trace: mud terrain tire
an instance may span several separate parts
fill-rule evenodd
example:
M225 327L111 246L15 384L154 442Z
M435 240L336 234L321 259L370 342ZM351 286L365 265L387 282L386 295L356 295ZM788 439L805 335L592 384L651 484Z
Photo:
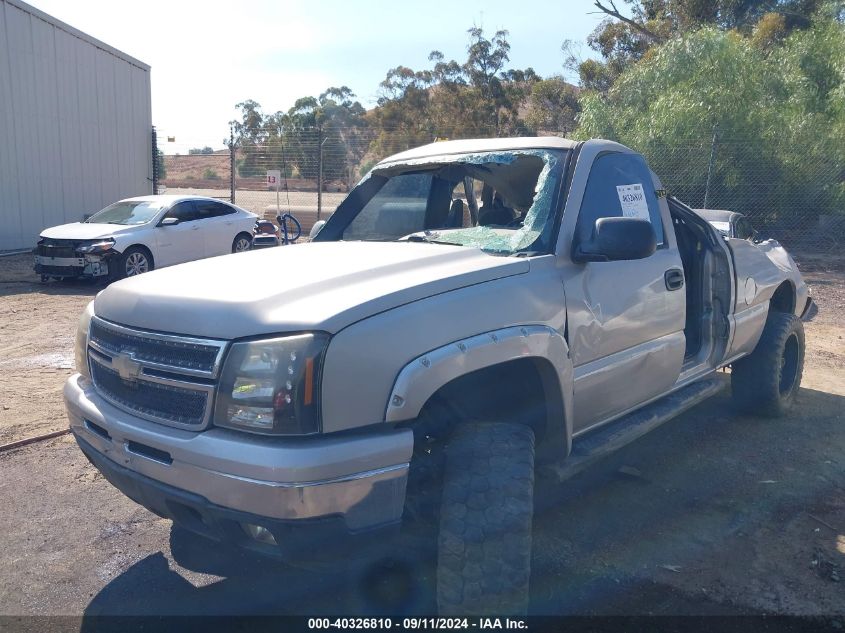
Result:
M468 422L458 427L447 447L438 541L437 588L438 611L442 615L522 614L527 610L531 558L534 470L534 433L529 427L516 424Z
M795 400L802 376L805 351L805 336L802 322L793 314L775 312L770 314L755 350L748 356L733 363L731 377L732 394L735 405L743 412L768 417L780 417L788 412Z

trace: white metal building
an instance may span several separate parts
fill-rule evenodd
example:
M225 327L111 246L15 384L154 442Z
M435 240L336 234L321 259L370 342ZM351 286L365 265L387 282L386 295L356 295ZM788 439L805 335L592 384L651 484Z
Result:
M152 192L151 102L149 66L18 0L0 0L0 251L34 246L40 231L49 226L76 221L118 199Z

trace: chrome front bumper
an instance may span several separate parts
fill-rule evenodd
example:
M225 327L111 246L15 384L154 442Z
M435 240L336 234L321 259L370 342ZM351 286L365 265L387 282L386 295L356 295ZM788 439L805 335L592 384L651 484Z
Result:
M215 507L278 520L305 520L331 516L341 517L350 533L399 522L402 514L409 465L413 447L413 435L409 429L388 429L375 432L325 436L319 438L281 439L262 437L221 429L197 432L169 427L135 417L99 398L90 381L75 373L65 384L64 395L72 432L84 448L120 468L203 499Z

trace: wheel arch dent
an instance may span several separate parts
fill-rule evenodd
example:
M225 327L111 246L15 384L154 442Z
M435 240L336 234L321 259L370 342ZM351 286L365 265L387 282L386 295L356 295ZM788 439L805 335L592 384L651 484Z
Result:
M546 427L551 435L559 435L561 458L568 454L571 444L573 412L572 408L573 370L567 342L561 334L549 327L538 325L523 325L494 330L456 341L432 350L415 358L405 365L397 375L386 406L385 422L394 423L411 420L417 417L430 398L443 386L456 379L478 370L520 359L535 359L547 403Z

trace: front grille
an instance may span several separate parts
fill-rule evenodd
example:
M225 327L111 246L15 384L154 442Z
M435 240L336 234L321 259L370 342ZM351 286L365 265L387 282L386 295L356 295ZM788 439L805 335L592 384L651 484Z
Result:
M226 345L224 341L188 337L138 330L113 323L94 316L89 329L89 357L92 378L96 389L104 398L116 406L145 419L169 425L199 430L206 427L210 419L217 376Z
M205 420L206 411L209 404L209 392L162 384L145 380L125 380L115 371L103 364L93 354L89 354L89 364L93 381L99 393L108 400L121 407L147 418L176 423L180 425L202 425Z
M37 245L37 254L42 256L49 257L71 258L79 256L75 253L75 248L78 242L73 240L65 240L44 238L42 242Z
M100 351L113 354L128 353L133 355L135 360L166 366L175 370L188 370L214 377L216 373L218 358L222 348L221 344L206 344L184 340L179 338L147 334L112 325L95 318L91 323L90 340Z

